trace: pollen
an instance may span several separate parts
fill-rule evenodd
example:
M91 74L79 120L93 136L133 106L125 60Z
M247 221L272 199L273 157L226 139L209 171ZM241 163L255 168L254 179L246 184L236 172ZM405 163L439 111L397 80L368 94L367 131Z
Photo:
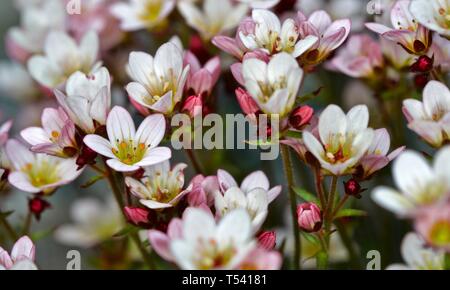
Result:
M56 139L57 138L60 136L60 133L56 131L52 131L51 134L52 137Z

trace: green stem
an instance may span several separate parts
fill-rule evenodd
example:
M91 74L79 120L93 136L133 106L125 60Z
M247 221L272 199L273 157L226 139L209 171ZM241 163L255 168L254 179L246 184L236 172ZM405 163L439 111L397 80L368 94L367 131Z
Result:
M281 145L281 150L284 168L286 178L288 187L289 197L290 202L292 223L295 246L294 253L294 269L298 271L301 267L300 263L301 259L301 244L299 227L298 226L296 208L297 206L295 193L293 189L294 185L293 171L291 159L289 153L289 147L285 145Z
M30 212L28 212L27 217L26 217L22 232L23 235L28 235L30 231L32 220L32 213Z
M344 225L341 224L343 223L337 222L335 224L341 239L349 254L351 261L352 266L359 269L361 266L357 250L356 251L355 245L348 232Z
M126 221L126 217L123 210L124 206L124 202L123 197L115 178L114 173L108 165L104 159L106 171L106 177L112 190L118 204L123 215ZM149 268L153 271L156 267L150 255L142 243L137 233L132 231L129 234L131 238L137 247L141 254L143 259Z
M191 149L185 149L186 154L188 157L193 167L197 174L205 174L205 173L202 167L198 161L196 157L195 152Z
M327 270L329 265L328 259L328 255L327 252L323 251L321 251L316 255L317 267L320 270Z
M13 242L14 242L18 239L18 235L17 234L13 228L7 220L5 216L1 213L0 214L0 223L5 229L8 235Z
M314 168L315 181L316 191L318 195L321 204L321 208L324 209L326 205L326 201L323 188L322 182L322 178L319 166Z
M328 196L328 204L326 208L325 215L326 219L328 219L331 224L331 220L330 219L332 218L331 213L332 213L335 200L336 191L337 187L338 178L337 176L333 176L332 179L330 189Z
M333 211L330 217L331 220L334 220L334 218L339 211L343 208L345 204L348 200L349 196L346 194L340 201L339 203Z

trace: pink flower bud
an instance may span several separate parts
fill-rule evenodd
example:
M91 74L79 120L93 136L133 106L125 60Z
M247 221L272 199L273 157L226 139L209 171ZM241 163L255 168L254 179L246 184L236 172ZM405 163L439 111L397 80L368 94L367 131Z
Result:
M202 113L203 109L203 101L201 96L197 95L193 95L189 97L185 100L185 101L182 108L182 111L188 114L192 118Z
M144 209L136 207L124 207L124 212L129 222L133 224L138 226L147 224L149 222L148 217L148 211Z
M322 216L320 208L316 204L312 203L304 203L297 206L297 215L299 227L306 232L310 233L319 231L322 226Z
M356 197L357 198L361 198L361 193L364 191L359 183L356 179L353 178L344 183L345 193L350 196Z
M428 72L432 70L434 65L434 57L431 58L425 55L421 56L420 56L416 62L411 66L411 71L414 72L424 73Z
M240 88L239 88L235 91L237 99L241 108L244 113L248 115L251 114L255 114L260 110L258 106L251 96L244 89Z
M291 114L289 118L289 122L292 127L299 130L309 123L314 113L314 109L308 106L301 106L297 108L291 113Z
M258 245L267 250L273 250L276 244L276 233L273 231L264 231L266 232L262 232L258 237Z

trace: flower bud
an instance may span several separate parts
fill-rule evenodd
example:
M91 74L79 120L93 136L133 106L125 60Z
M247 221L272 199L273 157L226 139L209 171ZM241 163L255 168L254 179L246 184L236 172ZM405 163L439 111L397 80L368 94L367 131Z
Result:
M289 118L289 122L292 127L299 130L309 123L314 113L314 111L311 107L307 106L300 106L295 109L291 114Z
M40 220L41 214L47 209L51 207L50 203L43 199L39 197L35 197L31 199L29 199L29 211L34 215L37 220Z
M124 212L129 222L137 226L146 225L149 221L148 217L149 213L147 210L141 208L135 207L124 207Z
M273 231L264 231L266 232L262 232L258 237L258 245L267 250L272 250L275 248L276 242L276 233Z
M246 115L252 114L256 114L260 110L258 106L251 96L244 89L240 88L239 88L235 91L237 99L242 110Z
M421 88L420 89L425 87L429 80L429 76L426 74L418 74L420 75L416 75L414 79L414 82L417 88Z
M353 178L344 183L345 193L350 196L356 197L357 198L361 198L361 196L360 194L363 190L362 191L361 186L358 182L358 181Z
M423 73L428 72L433 69L434 62L434 58L435 57L431 58L425 55L421 56L420 56L416 62L411 66L411 71L414 72L418 72Z
M321 229L323 221L322 220L322 214L320 208L316 204L312 203L304 203L297 206L297 212L298 224L301 229L306 232L311 233L319 231Z
M76 161L77 166L78 164L78 169L80 169L89 164L94 164L97 156L97 153L91 149L87 146L83 146L83 147L81 150L81 152Z
M183 105L182 111L188 114L192 118L193 118L202 113L203 109L203 101L201 96L197 95L193 95L188 97L185 101Z

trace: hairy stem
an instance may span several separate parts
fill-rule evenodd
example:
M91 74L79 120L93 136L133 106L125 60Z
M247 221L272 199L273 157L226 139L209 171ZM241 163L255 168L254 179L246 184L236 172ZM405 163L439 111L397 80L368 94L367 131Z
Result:
M292 226L295 244L294 255L294 269L298 270L302 266L300 265L301 257L301 246L300 233L297 221L297 217L296 208L297 206L295 193L293 189L294 185L293 170L291 159L289 153L289 147L286 145L282 145L281 150L284 168L286 178L288 186L289 197L291 210Z
M9 237L13 242L17 240L18 239L18 235L17 234L4 215L0 213L0 223L4 228Z
M107 179L115 197L118 205L119 206L125 220L127 220L123 210L124 206L124 199L116 180L114 176L114 173L105 162L106 176ZM137 247L141 254L143 259L147 265L151 270L155 270L155 265L149 253L145 247L142 243L137 233L138 232L131 231L129 234L131 238Z

